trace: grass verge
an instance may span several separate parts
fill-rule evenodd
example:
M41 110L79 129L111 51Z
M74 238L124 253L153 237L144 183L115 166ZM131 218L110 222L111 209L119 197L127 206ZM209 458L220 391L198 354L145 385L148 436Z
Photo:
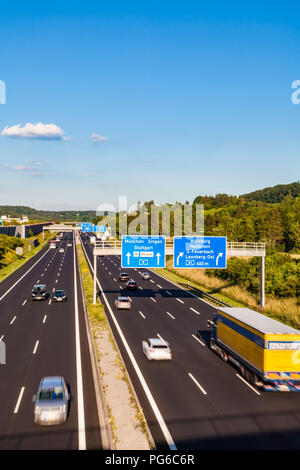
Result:
M5 279L19 268L40 251L41 251L44 246L48 240L52 239L56 235L50 233L45 235L44 241L41 234L22 240L24 243L23 249L24 255L18 256L12 253L12 261L5 265L0 268L0 282ZM39 245L36 247L30 244L30 241L36 239L39 241ZM31 247L29 250L29 246Z

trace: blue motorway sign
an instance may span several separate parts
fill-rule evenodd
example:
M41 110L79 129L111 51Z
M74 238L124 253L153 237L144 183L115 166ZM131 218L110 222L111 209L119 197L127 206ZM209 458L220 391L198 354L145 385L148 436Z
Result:
M104 225L95 225L94 224L93 229L92 231L94 232L98 232L105 233L106 231L106 226Z
M150 268L165 267L165 236L122 235L122 244L121 267L124 268L133 268L137 267L142 268Z
M226 268L226 237L193 236L184 236L180 237L174 237L174 241L173 264L174 268L198 268L211 269Z

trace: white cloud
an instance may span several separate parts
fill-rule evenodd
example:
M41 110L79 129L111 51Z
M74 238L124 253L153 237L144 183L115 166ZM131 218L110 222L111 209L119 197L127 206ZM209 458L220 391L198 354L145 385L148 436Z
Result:
M63 140L67 140L69 139L62 134L64 134L62 129L54 124L32 123L26 123L23 127L19 124L10 127L6 126L2 131L0 135L14 138L35 139L50 139Z
M104 142L108 140L108 138L100 135L96 133L93 133L90 137L90 139L94 142Z

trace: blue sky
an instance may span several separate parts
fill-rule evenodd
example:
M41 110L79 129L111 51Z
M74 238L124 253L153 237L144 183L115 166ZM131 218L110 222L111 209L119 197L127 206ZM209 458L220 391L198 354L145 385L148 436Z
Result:
M43 209L95 209L101 203L117 204L119 195L127 195L129 204L153 199L158 203L192 200L198 195L224 192L237 195L265 187L299 181L300 106L292 103L292 82L300 78L300 56L299 5L295 2L243 2L155 1L72 2L72 8L69 2L15 2L1 6L0 25L0 79L6 83L6 105L0 105L0 134L1 204L26 205ZM19 125L26 130L28 123L54 124L63 134L56 139L6 135L5 129ZM91 140L92 133L101 137L97 143Z

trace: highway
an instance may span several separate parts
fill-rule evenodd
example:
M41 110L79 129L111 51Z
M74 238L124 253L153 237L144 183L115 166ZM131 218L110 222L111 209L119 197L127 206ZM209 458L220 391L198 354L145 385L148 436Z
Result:
M6 364L0 366L0 397L1 409L0 432L0 449L101 449L101 438L88 343L87 339L81 290L74 246L73 235L65 233L57 248L64 248L64 252L60 254L59 249L49 249L48 245L29 261L0 284L0 338L6 343ZM71 397L67 422L61 425L49 426L39 426L34 423L33 417L34 405L32 398L36 393L42 376L61 375L65 378ZM31 290L33 285L38 283L46 284L50 297L44 301L31 301ZM53 290L61 288L65 290L68 296L67 303L52 303Z
M137 269L122 269L120 265L120 256L98 256L97 271L101 297L109 321L146 418L150 430L158 449L258 449L300 449L300 397L297 393L263 392L253 387L243 379L232 364L225 363L208 348L210 333L207 322L216 308L186 291L150 270L151 280L142 280ZM143 354L141 348L142 340L159 335L170 343L173 355L172 361L148 361ZM120 271L126 271L131 279L135 280L139 287L137 291L126 292L133 300L131 311L117 311L114 306L114 301L126 285L118 281ZM92 247L89 240L90 234L81 234L84 250L92 268L93 264ZM151 394L149 399L148 388Z

